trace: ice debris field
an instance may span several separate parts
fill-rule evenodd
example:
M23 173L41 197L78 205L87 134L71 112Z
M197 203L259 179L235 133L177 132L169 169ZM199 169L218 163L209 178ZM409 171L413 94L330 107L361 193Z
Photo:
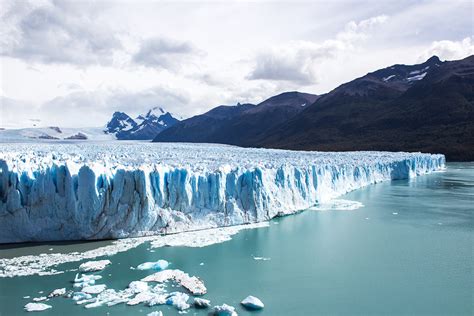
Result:
M79 266L79 271L89 271L89 274L77 273L71 284L66 287L54 289L46 296L36 297L26 296L25 299L32 299L24 307L25 311L32 312L38 312L53 308L51 300L62 297L73 300L77 304L87 309L101 307L109 307L119 304L125 304L129 306L140 305L151 307L148 316L163 315L161 311L151 311L154 306L169 305L174 307L183 314L193 306L198 309L206 309L211 307L211 301L197 296L205 295L207 291L203 281L199 278L188 274L178 269L167 269L169 263L164 260L144 263L138 266L137 269L148 270L152 273L140 280L130 282L125 289L115 290L102 283L102 276L100 272L108 267L112 263L107 260L85 262ZM240 303L249 310L264 309L264 303L256 297L250 295ZM214 306L213 311L215 315L237 315L235 308L225 304ZM175 290L170 292L166 289L170 286L179 287L184 291Z
M39 241L100 239L134 237L164 234L266 221L274 217L292 213L325 203L347 192L381 181L409 178L444 168L446 158L439 154L372 152L350 152L332 153L243 148L223 145L160 143L119 143L9 144L5 143L0 145L0 243Z

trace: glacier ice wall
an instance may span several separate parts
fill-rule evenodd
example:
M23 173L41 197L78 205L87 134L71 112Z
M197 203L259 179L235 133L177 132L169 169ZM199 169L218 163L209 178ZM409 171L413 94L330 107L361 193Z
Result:
M445 156L419 153L360 152L331 153L239 148L234 146L201 144L118 143L44 144L0 144L0 243L14 242L118 238L184 231L262 221L301 210L364 186L386 180L408 178L444 168Z

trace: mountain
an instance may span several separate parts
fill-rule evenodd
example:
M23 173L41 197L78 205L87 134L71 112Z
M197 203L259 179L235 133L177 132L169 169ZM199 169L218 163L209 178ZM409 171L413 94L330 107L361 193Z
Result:
M280 125L287 120L302 111L307 105L311 104L318 99L318 96L310 94L298 92L286 92L268 99L256 105L250 104L238 104L234 106L221 105L205 113L180 122L157 135L154 142L204 142L223 143L244 146L252 146L252 139L258 135L263 135L268 131L275 127Z
M316 103L281 125L274 128L254 141L253 146L295 149L332 151L365 150L414 151L444 153L449 160L474 160L474 55L462 60L442 62L435 56L422 64L409 66L403 65L395 65L369 74L342 85L319 99Z
M112 119L108 122L104 131L107 134L114 134L117 139L122 140L152 140L157 134L179 122L177 116L165 111L162 107L154 107L147 112L146 114L140 115L133 120L130 116L123 112L115 112L112 117Z
M240 110L236 107L226 108L224 112L230 115L222 117L213 115L214 111L222 111L221 106L204 114L184 121L167 130L156 137L154 141L179 141L225 143L243 146L305 150L339 151L374 150L399 151L416 151L440 153L445 154L448 160L465 161L474 160L474 55L461 60L443 62L434 55L424 63L412 65L399 64L375 71L340 86L326 94L319 96L290 92L273 97L256 106ZM212 123L212 128L206 125L205 129L196 127L202 122Z

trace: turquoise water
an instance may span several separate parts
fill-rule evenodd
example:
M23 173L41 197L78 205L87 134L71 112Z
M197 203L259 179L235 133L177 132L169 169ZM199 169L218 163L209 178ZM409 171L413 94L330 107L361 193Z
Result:
M112 265L101 272L108 287L123 290L131 280L138 280L150 272L129 269L143 262L162 259L172 262L172 267L200 277L205 281L209 293L204 296L214 305L225 303L236 307L239 314L246 315L461 315L474 315L474 245L473 241L474 215L474 163L450 163L445 171L409 180L378 184L344 195L344 199L362 202L364 207L351 211L308 211L272 221L269 227L242 231L230 241L201 248L172 247L160 248L151 253L147 244L111 257ZM0 315L23 315L23 305L31 301L22 296L38 297L41 290L46 294L53 289L70 286L75 273L68 272L54 276L35 276L0 279ZM163 306L150 308L142 305L132 307L121 305L87 310L64 298L55 298L46 303L54 307L40 315L78 314L99 315L145 315L155 310L162 310L165 315L179 315L173 307ZM49 249L72 251L90 249L95 243L56 245L1 249L2 257L44 252ZM247 312L238 303L249 294L259 297L266 304L262 312ZM209 311L198 311L191 308L187 315L208 315ZM68 263L59 268L75 268L80 263ZM266 261L254 261L254 256L271 258Z

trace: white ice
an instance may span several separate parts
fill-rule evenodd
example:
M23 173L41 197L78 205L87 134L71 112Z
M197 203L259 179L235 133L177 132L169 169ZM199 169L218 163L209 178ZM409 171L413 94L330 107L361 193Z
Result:
M355 210L364 206L361 202L342 199L334 199L329 201L321 203L318 204L309 208L309 210L323 211L334 210Z
M83 292L87 294L98 294L102 292L106 289L106 285L102 284L98 285L87 286L82 289L82 293Z
M247 296L245 299L241 301L241 304L245 307L249 309L256 310L263 309L264 307L264 305L262 301L258 298L250 295L251 296Z
M155 262L146 262L139 265L136 269L141 270L163 270L167 268L169 264L168 261L164 260L159 260Z
M205 299L196 297L195 299L194 297L193 303L196 308L208 308L210 305L210 300Z
M172 294L171 292L166 301L166 305L171 305L175 307L179 310L182 311L187 309L191 307L190 306L187 302L190 296L186 294L181 292L173 292Z
M48 298L50 298L58 296L64 296L66 293L66 288L58 288L60 289L56 289L51 292L48 296Z
M226 304L225 304L218 306L214 306L214 314L217 316L237 316L237 311L236 313L235 308Z
M42 303L29 303L25 305L24 309L29 312L44 311L44 310L52 308L52 307L53 306Z
M194 295L203 295L207 293L207 290L202 280L195 276L191 276L183 271L176 269L172 270L165 270L157 272L142 279L141 281L148 282L155 282L162 283L166 281L173 280L185 288L189 291Z
M109 261L111 260L100 260L96 261L92 261L86 262L80 265L79 268L80 271L87 272L99 271L105 269L105 267L112 263Z
M0 144L0 242L13 242L118 238L143 236L266 221L278 215L290 214L337 197L345 193L370 184L391 179L404 179L444 168L444 156L417 153L361 152L332 153L243 148L222 145L158 143L123 143L8 144Z

